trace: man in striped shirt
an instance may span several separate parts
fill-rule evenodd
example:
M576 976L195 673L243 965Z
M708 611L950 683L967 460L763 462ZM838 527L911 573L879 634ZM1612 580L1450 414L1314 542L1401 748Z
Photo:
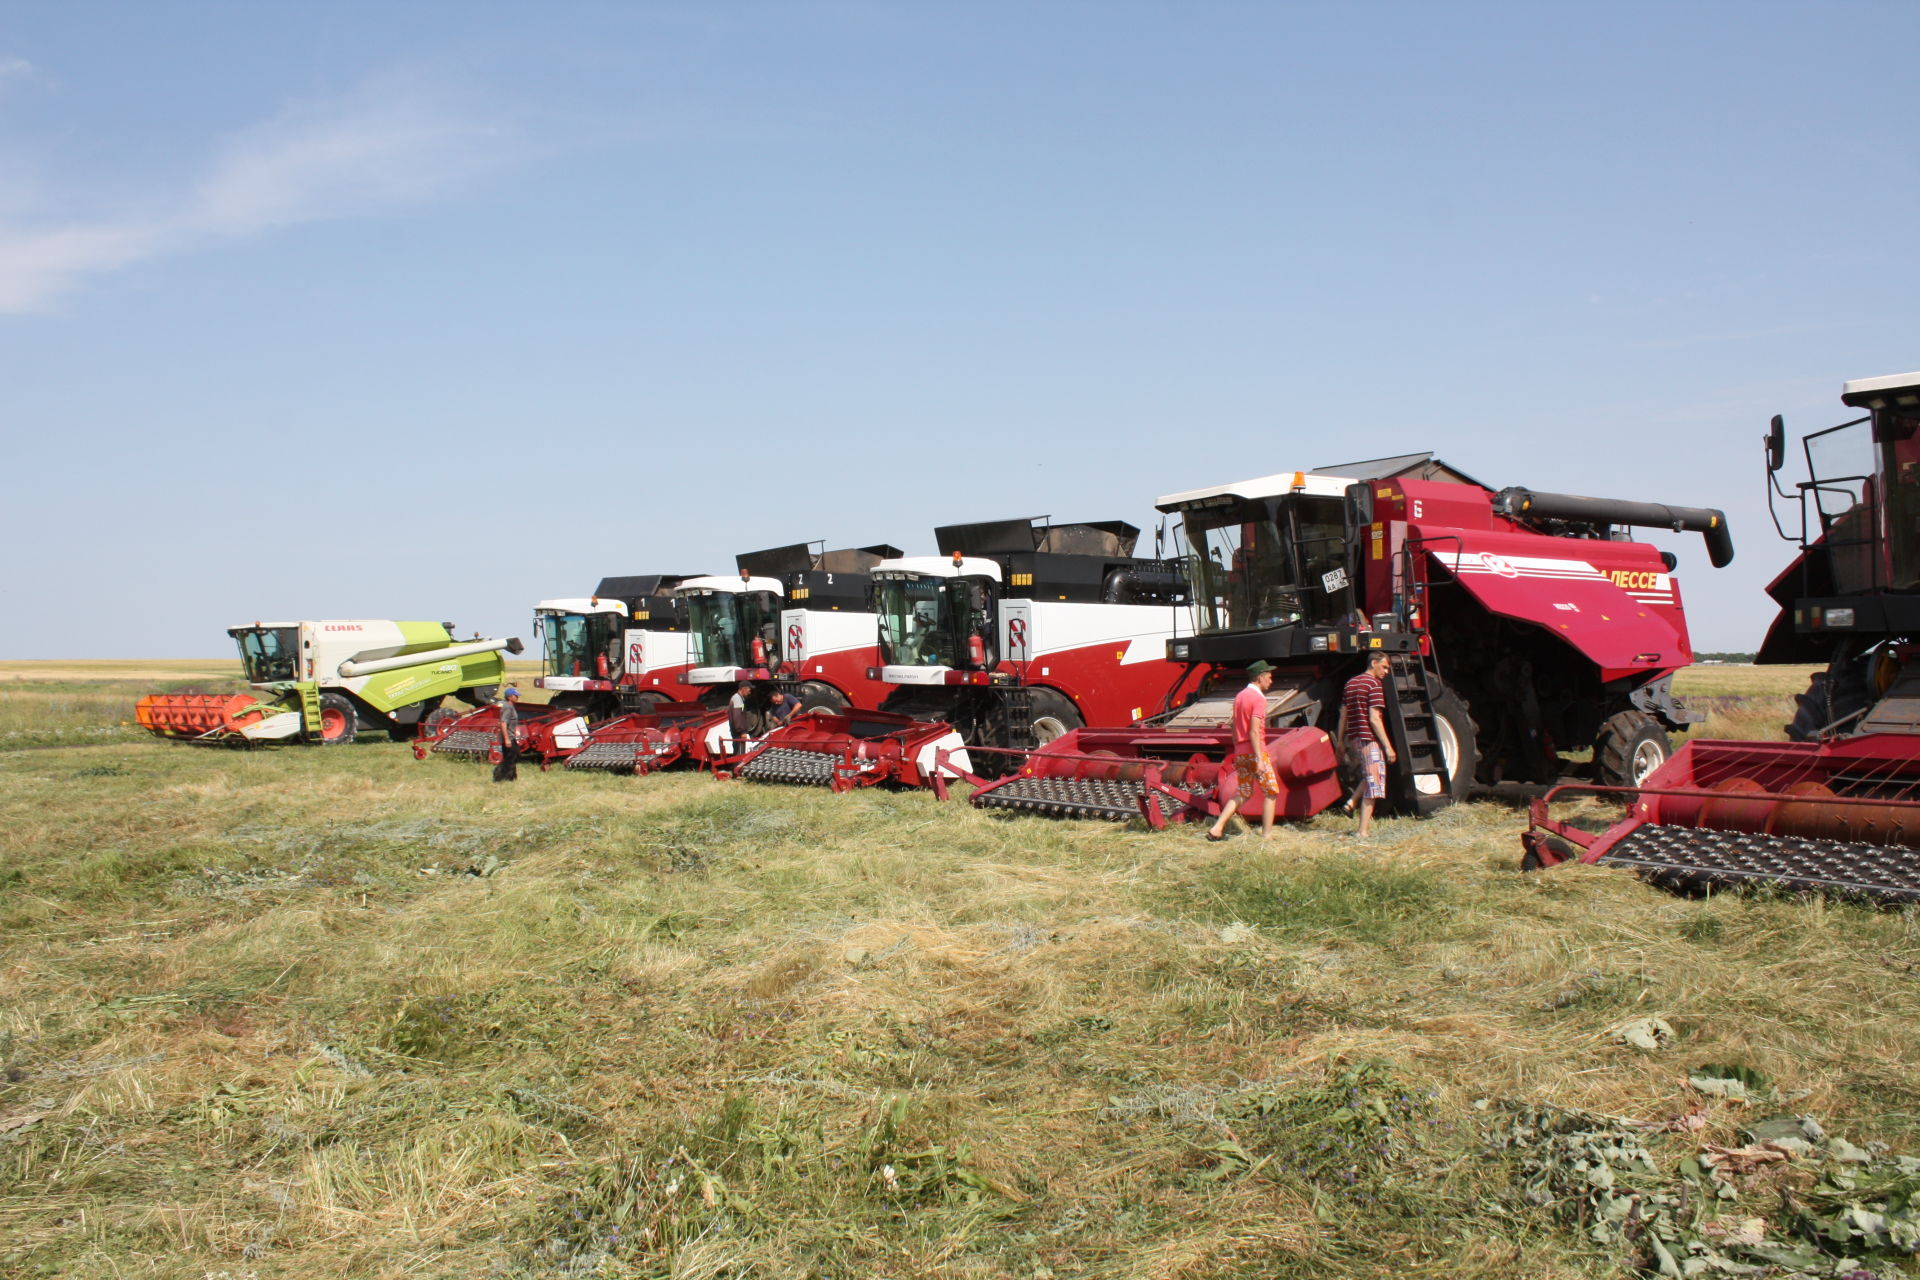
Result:
M1389 667L1388 654L1382 650L1372 650L1366 670L1348 681L1343 692L1339 726L1339 735L1349 754L1358 757L1362 765L1363 776L1346 807L1358 806L1358 837L1364 839L1369 833L1371 816L1377 800L1385 796L1385 763L1397 759L1384 724L1385 683Z

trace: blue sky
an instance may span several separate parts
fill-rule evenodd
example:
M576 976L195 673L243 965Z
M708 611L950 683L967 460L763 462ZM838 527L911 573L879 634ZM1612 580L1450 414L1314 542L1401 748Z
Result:
M1775 411L1797 432L1842 421L1841 381L1920 368L1920 109L1896 57L1920 36L1916 4L1368 3L164 4L12 3L0 16L0 449L7 467L5 657L225 655L224 626L260 617L419 616L523 635L535 599L587 592L602 574L729 569L735 551L806 539L930 550L934 524L1027 513L1148 523L1156 495L1254 474L1428 448L1490 483L1726 508L1740 553L1730 570L1710 571L1696 537L1672 538L1699 648L1753 648L1771 614L1761 589L1789 556L1766 520L1758 437Z

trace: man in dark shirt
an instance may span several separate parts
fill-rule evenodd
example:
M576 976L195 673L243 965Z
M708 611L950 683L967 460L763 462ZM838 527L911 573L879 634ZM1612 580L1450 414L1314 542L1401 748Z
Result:
M517 703L520 696L516 687L509 685L503 689L499 709L500 759L493 771L493 782L517 781L517 762L521 754L517 730L518 720Z
M785 727L801 708L801 700L789 692L776 688L771 698L769 708L769 727Z
M1358 758L1363 774L1347 804L1350 809L1357 804L1358 816L1357 837L1364 839L1369 835L1371 817L1377 800L1385 796L1385 763L1397 759L1384 724L1385 682L1389 668L1388 654L1382 650L1372 650L1366 670L1348 681L1343 692L1338 735L1349 754Z

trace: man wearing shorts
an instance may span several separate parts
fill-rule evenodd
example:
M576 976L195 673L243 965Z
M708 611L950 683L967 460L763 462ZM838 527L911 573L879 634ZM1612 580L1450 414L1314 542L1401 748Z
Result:
M1358 806L1357 837L1364 839L1369 834L1371 816L1377 800L1384 797L1386 763L1397 759L1384 724L1385 683L1389 667L1388 654L1382 650L1372 650L1366 670L1348 681L1343 692L1338 735L1349 752L1359 757L1364 774L1347 806Z
M1273 666L1263 660L1257 660L1248 667L1249 683L1234 699L1231 716L1233 734L1232 763L1237 785L1236 794L1227 801L1220 816L1207 833L1208 841L1224 840L1227 823L1237 811L1250 804L1256 792L1262 799L1263 839L1271 840L1279 787L1266 742L1267 692L1273 681Z

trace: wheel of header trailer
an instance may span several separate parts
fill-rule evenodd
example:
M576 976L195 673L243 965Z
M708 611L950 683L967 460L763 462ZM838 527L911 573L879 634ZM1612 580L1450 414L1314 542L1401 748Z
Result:
M328 692L320 694L320 729L316 741L325 746L349 744L356 740L358 725L358 714L351 700L339 693Z
M1085 720L1069 699L1055 690L1044 688L1035 688L1031 691L1032 731L1037 744L1044 746L1067 733L1085 727Z
M457 708L441 704L430 710L422 717L419 727L423 734L432 735L437 734L448 722L460 718L463 713Z
M1605 722L1596 737L1593 756L1595 780L1604 785L1631 787L1639 786L1672 755L1672 747L1666 731L1651 715L1638 710L1628 710L1616 714Z
M1816 672L1811 676L1808 690L1796 697L1795 715L1785 727L1787 739L1800 742L1817 741L1822 729L1865 710L1872 704L1873 696L1861 663L1840 658L1825 672Z
M798 714L816 713L834 715L845 714L849 705L848 701L837 689L820 682L809 681L802 684L799 691L801 706Z
M1448 787L1451 799L1455 803L1464 801L1475 778L1477 766L1477 744L1475 724L1465 702L1451 689L1440 686L1434 700L1436 733L1448 776Z

